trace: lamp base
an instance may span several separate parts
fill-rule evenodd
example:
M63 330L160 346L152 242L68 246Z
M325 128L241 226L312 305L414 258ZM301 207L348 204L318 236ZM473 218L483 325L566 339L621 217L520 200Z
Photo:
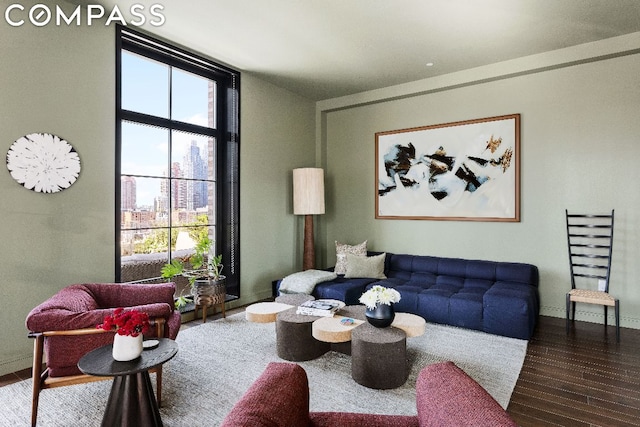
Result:
M313 223L313 215L305 215L304 236L303 261L303 270L307 270L316 268L315 267L314 236Z

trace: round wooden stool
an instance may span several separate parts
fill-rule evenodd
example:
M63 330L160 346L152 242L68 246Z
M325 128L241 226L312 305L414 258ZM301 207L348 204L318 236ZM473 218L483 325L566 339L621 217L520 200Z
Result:
M393 327L381 328L375 328L366 322L351 331L352 378L358 383L364 386L375 389L390 389L399 387L406 382L408 375L408 367L406 351L406 335L404 331Z
M306 361L315 359L328 352L331 348L330 343L319 341L312 336L312 323L320 317L306 315L296 314L296 307L278 313L276 319L276 329L277 353L280 358L290 361Z
M292 305L276 302L260 302L249 305L245 310L245 316L248 321L256 323L272 323L276 321L276 317L279 312L286 310L291 309Z

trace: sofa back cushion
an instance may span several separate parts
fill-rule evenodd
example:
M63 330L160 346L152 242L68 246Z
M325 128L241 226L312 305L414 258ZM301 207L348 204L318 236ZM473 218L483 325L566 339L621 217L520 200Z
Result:
M538 271L536 267L530 264L502 262L479 260L470 260L455 258L447 258L387 253L387 268L385 272L387 277L408 281L424 283L425 288L440 283L462 283L466 281L457 279L479 279L478 283L499 282L512 282L538 286Z

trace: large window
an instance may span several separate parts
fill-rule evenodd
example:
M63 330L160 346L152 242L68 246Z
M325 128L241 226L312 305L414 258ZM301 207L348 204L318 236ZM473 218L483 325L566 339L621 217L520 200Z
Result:
M117 33L116 127L117 131L116 182L116 279L123 282L160 282L160 268L169 260L190 254L199 235L207 234L214 243L216 254L222 254L228 294L239 297L239 166L239 73L193 54L120 26ZM178 285L185 287L186 281L178 281Z

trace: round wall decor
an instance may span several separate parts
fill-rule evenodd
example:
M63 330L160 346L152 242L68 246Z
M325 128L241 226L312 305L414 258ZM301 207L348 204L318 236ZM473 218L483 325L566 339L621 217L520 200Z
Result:
M12 144L7 154L7 166L13 179L26 188L37 192L52 193L61 191L71 186L78 178L81 168L79 156L73 147L66 141L58 136L46 133L32 133L18 139Z

